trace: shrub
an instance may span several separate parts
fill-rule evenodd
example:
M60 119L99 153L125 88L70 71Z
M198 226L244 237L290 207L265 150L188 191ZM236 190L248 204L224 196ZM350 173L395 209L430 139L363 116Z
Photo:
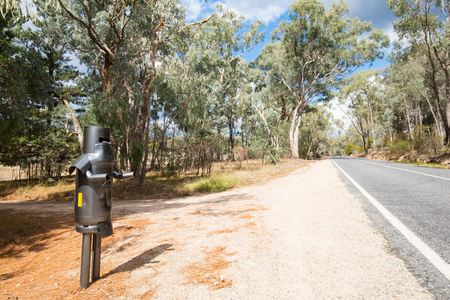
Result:
M229 176L218 174L220 175L215 175L208 178L202 178L197 181L186 186L186 189L190 191L209 192L217 192L224 191L231 188L238 186L240 184L240 180L234 176Z
M407 140L399 140L394 142L389 146L389 150L391 154L404 154L412 150L413 146L411 142Z
M350 156L352 153L352 148L353 148L352 144L348 144L345 148L345 152L346 156Z

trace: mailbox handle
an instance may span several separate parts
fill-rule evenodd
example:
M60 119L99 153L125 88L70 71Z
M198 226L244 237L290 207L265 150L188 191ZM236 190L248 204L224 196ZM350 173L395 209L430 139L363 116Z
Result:
M127 179L134 178L135 176L135 172L121 173L119 173L115 171L113 171L113 177L116 179Z
M109 175L105 173L106 174L93 174L91 171L87 170L86 173L86 175L89 181L93 182L104 181L108 181L110 180L110 176Z

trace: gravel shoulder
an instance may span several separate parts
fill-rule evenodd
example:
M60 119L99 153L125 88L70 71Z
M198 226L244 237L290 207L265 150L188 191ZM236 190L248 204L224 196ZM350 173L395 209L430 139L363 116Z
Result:
M335 299L433 299L431 295L424 290L405 266L404 262L392 254L385 239L374 227L356 199L349 193L330 160L321 160L299 169L287 176L262 185L242 188L217 194L166 201L115 201L113 209L115 232L113 237L105 239L102 248L101 278L85 290L78 289L81 236L73 230L72 224L60 229L61 233L47 237L47 245L37 253L29 249L13 256L0 257L0 294L19 298L84 299L88 296L103 299ZM0 202L0 210L29 212L59 213L69 219L72 208L72 204ZM40 259L41 263L29 264Z

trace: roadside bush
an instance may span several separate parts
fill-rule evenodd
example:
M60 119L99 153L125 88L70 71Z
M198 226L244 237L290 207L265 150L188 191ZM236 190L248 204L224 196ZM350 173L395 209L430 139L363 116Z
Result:
M418 151L418 152L422 154L433 155L437 155L443 148L442 138L440 137L435 137L425 136L420 139L415 139L414 145L414 149Z
M238 186L240 184L240 180L234 176L228 176L220 174L219 175L215 175L208 178L202 178L193 183L186 186L186 190L193 192L193 191L206 192L215 192L224 191L231 188Z
M352 153L352 144L348 144L345 148L345 152L346 156L350 156Z
M413 148L413 144L408 140L397 140L399 141L395 141L389 146L389 150L391 154L404 154L412 150Z
M350 142L345 148L345 152L347 156L349 156L353 154L357 155L361 153L364 153L364 148L361 147L357 145L353 142Z

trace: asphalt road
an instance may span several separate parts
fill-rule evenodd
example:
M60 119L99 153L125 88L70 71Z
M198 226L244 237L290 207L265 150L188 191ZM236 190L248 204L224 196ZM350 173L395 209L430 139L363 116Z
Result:
M332 160L340 171L343 181L347 184L350 191L361 200L364 209L372 220L379 231L383 233L389 242L390 251L404 260L408 268L429 291L435 295L437 299L450 299L450 170L439 169L374 160L355 158L334 157Z

